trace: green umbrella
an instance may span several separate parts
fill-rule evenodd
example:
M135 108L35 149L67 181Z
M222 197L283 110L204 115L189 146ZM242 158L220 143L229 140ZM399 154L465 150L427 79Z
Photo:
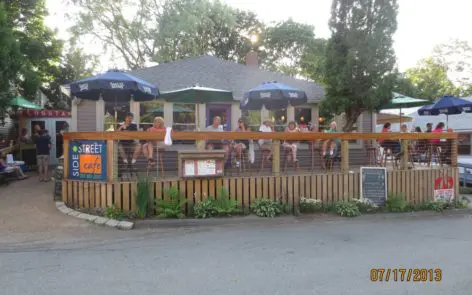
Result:
M178 103L197 103L224 102L229 102L233 101L233 97L232 92L224 90L203 87L195 86L189 88L185 88L177 90L162 92L161 93L160 99L164 99L171 102Z
M421 106L431 103L427 100L414 98L410 97L394 92L392 92L392 99L389 100L388 103L382 106L381 109L399 109L400 111L400 125L402 122L402 114L401 112L402 108L408 108Z
M196 121L199 122L199 103L224 102L229 102L233 101L233 95L231 91L197 86L192 86L194 87L185 88L171 91L161 92L160 99L166 100L170 102L179 103L192 103L196 104Z
M29 109L39 110L43 109L41 107L29 101L23 97L21 96L17 96L11 100L10 105L12 106Z
M174 105L173 108L173 112L191 113L195 112L192 109L176 105ZM149 110L150 113L163 113L164 111L162 106L159 106L159 107Z
M421 106L431 103L427 100L414 98L410 97L397 93L393 92L393 98L389 100L387 104L381 107L381 109L397 109L415 107Z

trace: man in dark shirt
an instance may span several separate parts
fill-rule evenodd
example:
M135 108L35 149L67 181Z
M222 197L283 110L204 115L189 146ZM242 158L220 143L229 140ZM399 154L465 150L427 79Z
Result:
M424 132L432 132L432 128L433 124L431 123L427 123L426 126L426 131Z
M36 139L35 143L36 145L36 149L37 161L39 176L39 181L48 181L49 154L50 154L51 143L51 139L49 135L47 130L40 130L39 135Z
M133 155L132 156L132 164L135 164L141 150L141 145L138 140L121 140L119 143L119 152L122 159L125 164L128 164L129 153L132 151ZM124 123L116 130L121 132L126 131L138 131L136 124L132 123L134 117L133 113L128 112L126 116Z

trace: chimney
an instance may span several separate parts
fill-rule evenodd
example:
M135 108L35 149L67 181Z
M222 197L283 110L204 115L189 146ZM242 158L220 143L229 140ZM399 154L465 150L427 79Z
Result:
M246 65L250 67L253 67L258 68L259 64L258 63L258 56L257 52L253 51L249 51L246 57Z

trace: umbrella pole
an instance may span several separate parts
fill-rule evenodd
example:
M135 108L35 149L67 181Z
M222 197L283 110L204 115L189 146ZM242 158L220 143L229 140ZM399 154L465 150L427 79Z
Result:
M402 109L400 106L400 115L399 113L400 117L400 129L401 131L402 119Z

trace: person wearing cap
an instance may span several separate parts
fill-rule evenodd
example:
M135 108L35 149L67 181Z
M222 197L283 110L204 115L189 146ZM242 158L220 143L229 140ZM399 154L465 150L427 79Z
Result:
M119 153L124 163L128 165L128 156L127 152L131 151L133 152L132 157L132 164L135 164L141 150L141 145L138 140L119 140ZM132 112L128 112L126 116L123 124L118 127L117 131L121 132L128 131L138 131L136 124L132 123L134 116Z

